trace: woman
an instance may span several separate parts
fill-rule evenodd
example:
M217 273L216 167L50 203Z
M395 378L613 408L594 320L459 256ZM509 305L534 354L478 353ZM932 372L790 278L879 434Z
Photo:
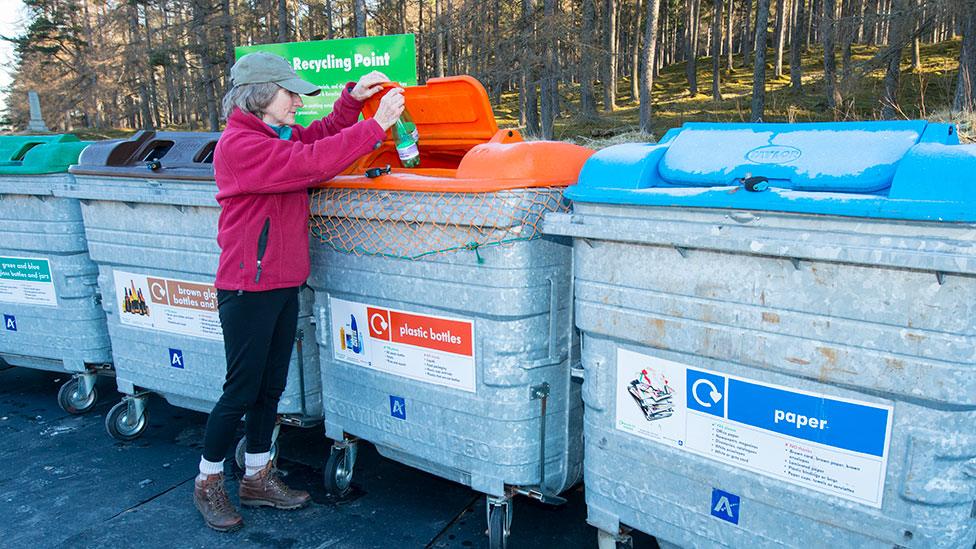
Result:
M308 188L337 175L380 142L403 111L402 89L394 88L383 97L373 118L357 122L363 101L378 92L388 77L375 71L346 86L329 115L305 128L294 124L296 109L303 105L300 95L318 95L320 88L299 78L286 60L264 51L242 56L231 69L232 86L222 101L227 124L213 155L220 210L217 240L221 250L215 285L218 290L218 309L224 338L227 372L222 395L208 418L199 472L195 482L194 502L209 527L222 532L241 528L243 521L224 490L223 459L233 445L236 425L244 416L246 437L245 472L239 488L241 505L296 509L309 503L309 493L287 488L271 465L269 453L279 398L284 388L297 325L299 290L310 274L308 221L309 209Z

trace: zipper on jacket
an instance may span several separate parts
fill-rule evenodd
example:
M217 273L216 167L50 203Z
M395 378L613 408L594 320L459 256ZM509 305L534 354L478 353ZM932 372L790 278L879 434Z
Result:
M257 248L257 268L255 282L259 282L262 269L262 261L266 250L269 230L270 226L270 216L265 221L261 232L258 239Z

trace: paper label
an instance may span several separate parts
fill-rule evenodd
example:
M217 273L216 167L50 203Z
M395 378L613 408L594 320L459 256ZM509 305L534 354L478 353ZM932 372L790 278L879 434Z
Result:
M710 371L618 348L617 360L616 429L738 467L877 508L882 504L893 410L892 406L858 401L804 391Z

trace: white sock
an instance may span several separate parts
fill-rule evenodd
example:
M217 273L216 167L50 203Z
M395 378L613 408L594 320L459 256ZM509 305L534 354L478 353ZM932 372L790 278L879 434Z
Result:
M206 460L202 455L199 465L199 473L196 478L196 479L201 481L206 480L207 476L222 473L224 469L224 459L217 462L213 462Z
M267 465L270 460L270 451L256 454L249 453L245 453L245 476L251 477L255 475L263 469Z

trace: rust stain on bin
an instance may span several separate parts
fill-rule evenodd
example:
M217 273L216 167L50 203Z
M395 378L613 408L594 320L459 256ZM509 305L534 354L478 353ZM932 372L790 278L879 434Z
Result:
M904 362L901 359L887 358L886 357L885 362L888 369L899 370L903 370L905 366Z
M768 323L779 324L780 318L778 314L770 312L762 312L762 320Z

